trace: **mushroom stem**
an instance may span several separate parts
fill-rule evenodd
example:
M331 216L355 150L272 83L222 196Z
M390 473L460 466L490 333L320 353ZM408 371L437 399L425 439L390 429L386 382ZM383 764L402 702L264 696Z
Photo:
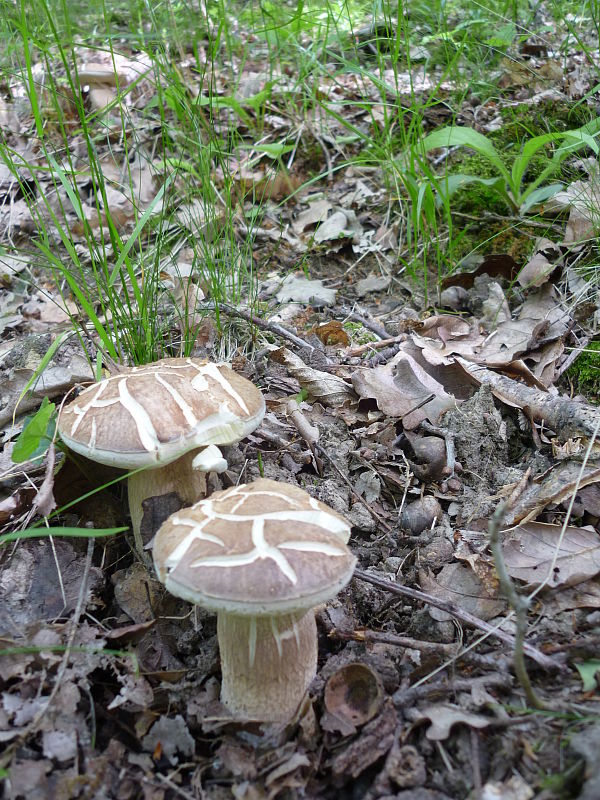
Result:
M131 521L135 545L140 555L144 556L144 544L141 533L141 525L144 512L142 503L145 499L176 493L180 499L183 505L191 505L206 496L206 472L193 468L192 463L200 451L193 450L164 466L156 468L149 468L133 474L128 479L128 496Z
M264 617L240 616L222 612L218 613L217 630L221 659L222 677L221 700L236 717L267 722L287 722L293 717L316 673L318 645L314 610L306 612Z

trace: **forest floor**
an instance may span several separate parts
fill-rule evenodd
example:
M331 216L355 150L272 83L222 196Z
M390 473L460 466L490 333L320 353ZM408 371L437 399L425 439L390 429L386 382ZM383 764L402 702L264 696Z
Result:
M471 18L473 40L460 39L460 16L448 17L444 38L416 11L402 23L389 16L319 39L298 10L256 33L247 20L196 8L195 27L163 48L155 19L145 45L120 32L117 11L109 46L98 32L73 35L63 50L57 26L34 32L33 21L17 14L5 43L12 66L0 83L0 526L0 785L9 800L73 798L239 800L330 798L418 800L545 800L600 797L600 463L598 449L600 199L597 7L583 3L579 17L560 19L542 2L525 25L509 19ZM229 469L207 477L210 492L264 477L299 486L350 521L357 574L336 598L317 609L320 662L306 701L286 726L233 721L219 702L220 667L215 615L170 596L132 548L122 471L70 459L56 436L56 411L67 393L118 366L181 355L227 362L261 389L268 409L261 425L240 443L223 449ZM157 525L142 529L149 545Z

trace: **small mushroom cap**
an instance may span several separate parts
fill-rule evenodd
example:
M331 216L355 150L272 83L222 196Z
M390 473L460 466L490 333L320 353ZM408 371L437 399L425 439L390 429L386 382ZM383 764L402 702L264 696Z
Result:
M157 575L171 593L214 611L223 611L239 615L275 615L300 611L316 606L337 594L351 580L356 560L346 546L342 528L349 533L349 526L342 517L298 488L270 480L260 479L251 483L215 493L210 497L174 514L161 526L154 540L153 556Z
M259 425L265 413L265 402L259 389L225 365L189 358L173 358L126 370L90 386L60 411L58 429L63 440L72 450L97 462L128 469L166 465L193 449L209 445L224 445L240 440Z

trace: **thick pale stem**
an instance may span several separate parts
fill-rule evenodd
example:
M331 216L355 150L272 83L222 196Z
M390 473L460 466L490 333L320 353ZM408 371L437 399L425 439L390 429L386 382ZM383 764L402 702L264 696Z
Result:
M192 468L192 462L199 450L195 450L162 467L143 470L129 477L128 482L128 496L132 527L136 548L143 554L143 543L140 530L143 516L142 502L148 498L162 496L172 493L176 493L185 505L191 505L206 496L206 473Z
M236 717L247 720L270 722L286 722L293 717L316 673L317 663L317 632L313 609L307 612L270 617L237 616L221 612L218 616L218 637L221 657L222 679L221 700Z

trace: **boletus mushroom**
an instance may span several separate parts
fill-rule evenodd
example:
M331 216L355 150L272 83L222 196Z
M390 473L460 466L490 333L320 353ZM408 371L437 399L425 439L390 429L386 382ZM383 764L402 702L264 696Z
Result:
M313 608L334 596L351 580L356 560L346 545L351 529L345 519L297 487L262 478L251 483L218 492L172 515L160 528L154 540L153 555L157 575L171 593L216 612L222 674L221 700L236 719L270 722L286 722L293 717L317 671L317 632Z
M96 462L130 470L146 467L128 478L128 493L133 532L138 550L143 548L140 530L145 499L175 492L185 506L206 495L206 472L223 470L228 466L216 445L228 445L240 440L259 426L265 412L265 402L259 389L225 365L189 358L168 358L143 366L128 368L84 389L77 398L62 408L58 420L58 429L62 439L71 450Z

